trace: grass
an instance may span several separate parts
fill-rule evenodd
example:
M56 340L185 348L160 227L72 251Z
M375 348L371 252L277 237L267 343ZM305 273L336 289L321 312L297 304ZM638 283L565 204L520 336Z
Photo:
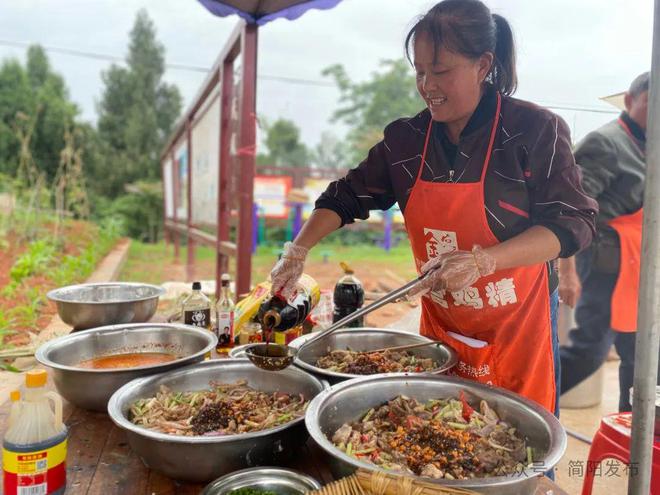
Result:
M343 246L335 244L322 244L313 249L309 257L308 263L322 263L326 256L333 265L343 260L357 270L368 260L369 265L384 269L388 269L404 278L411 278L415 275L409 243L401 243L387 252L377 246L361 245ZM173 263L173 249L162 242L155 244L148 244L132 241L128 258L119 278L123 281L138 281L146 283L159 284L172 279L166 268ZM276 261L280 248L275 246L259 246L252 258L252 281L265 280ZM215 278L215 254L213 248L198 245L196 252L197 273L204 273L200 278L209 280ZM179 262L185 263L187 252L186 247L181 247Z
M45 294L50 288L66 285L83 281L91 274L97 264L116 242L118 238L117 230L110 224L98 226L86 222L65 220L61 227L61 237L55 237L52 223L47 215L42 215L41 223L31 226L40 231L38 239L30 239L24 236L25 232L7 229L0 233L0 238L9 246L8 235L12 234L15 245L21 247L21 254L15 258L8 271L9 279L5 286L0 288L0 349L4 346L3 341L21 331L33 331L38 330L40 319L53 313L53 307L47 305ZM8 222L0 216L0 227Z

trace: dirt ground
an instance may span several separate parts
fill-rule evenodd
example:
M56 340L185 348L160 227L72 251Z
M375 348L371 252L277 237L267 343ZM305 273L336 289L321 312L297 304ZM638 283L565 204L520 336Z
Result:
M49 273L40 273L27 276L15 290L7 293L0 290L0 331L0 345L11 345L18 346L30 344L29 332L37 333L44 328L56 312L55 304L46 300L45 294L56 286L55 282L49 278ZM97 231L87 222L67 221L61 227L62 245L58 256L79 254L82 247L92 243ZM30 241L19 236L13 230L2 235L2 256L0 256L0 289L6 288L11 282L10 271L14 263L26 250ZM48 223L39 228L37 239L54 235L56 225Z

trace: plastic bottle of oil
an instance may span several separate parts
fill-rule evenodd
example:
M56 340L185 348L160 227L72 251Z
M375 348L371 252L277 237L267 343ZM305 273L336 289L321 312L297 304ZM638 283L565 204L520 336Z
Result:
M19 390L12 390L10 393L10 397L11 405L10 412L7 423L7 427L10 428L14 423L20 414L22 405L20 401L21 395Z
M5 495L59 495L65 493L66 483L66 471L65 466L67 442L67 430L62 421L62 399L54 392L48 392L45 387L47 379L46 370L33 370L26 373L24 397L18 402L20 410L6 432L3 442L3 486Z

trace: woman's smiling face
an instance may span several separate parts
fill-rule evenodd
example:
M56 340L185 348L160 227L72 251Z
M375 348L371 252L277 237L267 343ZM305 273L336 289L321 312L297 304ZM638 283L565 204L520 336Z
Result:
M437 54L430 36L421 32L414 40L414 64L416 73L417 89L424 100L431 113L433 120L450 124L466 124L479 102L482 94L482 84L490 69L493 58L492 54L486 53L476 60L471 59L447 49L443 46L438 47Z

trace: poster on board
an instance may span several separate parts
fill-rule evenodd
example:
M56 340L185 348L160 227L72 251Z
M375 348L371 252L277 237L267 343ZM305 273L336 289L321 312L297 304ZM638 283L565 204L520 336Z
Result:
M317 198L325 191L332 180L322 179L306 178L304 184L304 190L310 199L303 209L303 218L306 220L310 215L313 210ZM404 222L403 216L397 203L391 207L393 224L403 224ZM382 211L371 211L367 222L372 223L382 223L384 220L384 215Z
M292 187L292 178L287 176L272 176L256 175L254 183L254 200L259 209L259 214L268 218L287 219L289 215L289 208L287 204L287 196Z
M178 177L178 187L176 215L176 219L183 221L187 220L188 181L189 174L188 171L188 161L187 144L185 140L178 146L175 152L175 167Z
M165 201L165 208L166 218L170 219L174 217L174 198L173 179L172 160L169 158L167 158L164 163L163 170L163 178Z
M217 221L218 191L218 173L220 133L220 99L215 93L208 97L211 103L206 106L201 115L193 124L191 131L192 153L192 220L194 225L216 225Z
M303 189L309 198L309 202L303 207L303 219L307 220L313 211L316 200L327 188L332 181L328 179L305 178Z

